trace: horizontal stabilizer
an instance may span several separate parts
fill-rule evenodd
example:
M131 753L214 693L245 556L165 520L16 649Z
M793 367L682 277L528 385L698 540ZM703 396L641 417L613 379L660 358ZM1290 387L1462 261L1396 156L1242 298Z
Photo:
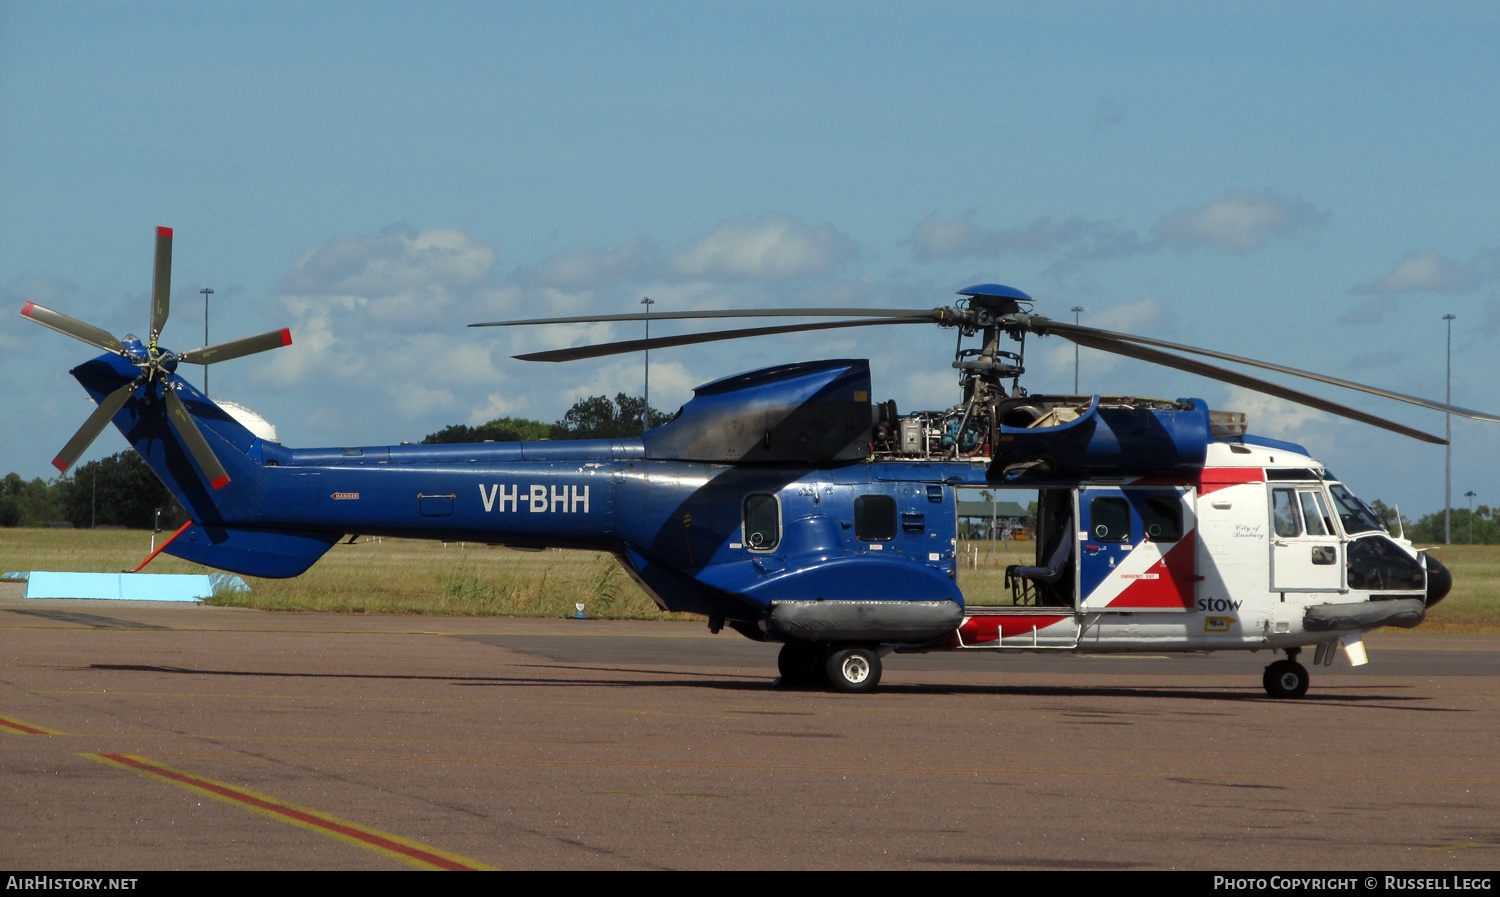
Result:
M271 578L290 578L304 572L342 538L343 534L305 531L271 531L193 524L165 548L165 553L193 562L240 574Z

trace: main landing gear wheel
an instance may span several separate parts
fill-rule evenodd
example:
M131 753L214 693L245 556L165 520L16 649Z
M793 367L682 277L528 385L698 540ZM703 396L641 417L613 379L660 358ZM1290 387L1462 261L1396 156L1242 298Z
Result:
M778 684L784 687L808 687L821 685L823 680L823 665L824 655L822 649L817 646L792 643L785 643L778 656L778 668L781 678Z
M844 647L834 649L829 653L825 668L828 681L835 690L848 693L864 693L873 691L879 682L882 670L879 654L873 649L862 647Z
M1273 662L1266 667L1263 678L1264 689L1272 696L1279 698L1300 698L1307 692L1310 682L1309 674L1306 668L1296 661L1287 659Z

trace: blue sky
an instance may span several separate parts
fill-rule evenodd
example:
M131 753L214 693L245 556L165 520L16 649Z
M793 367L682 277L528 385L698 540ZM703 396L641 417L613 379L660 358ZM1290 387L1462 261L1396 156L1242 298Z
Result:
M1023 288L1054 318L1081 304L1085 323L1211 347L1442 399L1445 313L1455 313L1453 403L1499 411L1500 149L1500 13L1493 4L1271 3L126 3L0 0L0 295L12 308L33 300L119 333L145 330L154 226L175 228L174 314L163 342L181 351L202 344L202 287L214 288L211 342L290 325L293 347L215 368L212 391L266 414L289 445L387 444L506 414L554 420L579 396L640 389L639 357L551 366L512 361L511 353L579 341L640 335L634 326L516 332L465 327L497 318L632 311L649 294L657 310L762 305L940 306L969 283L996 281ZM1302 441L1361 493L1417 515L1441 508L1443 450L1193 378L1084 351L1081 385L1102 392L1206 398L1216 407L1249 411L1256 432ZM878 328L653 353L653 404L675 408L697 383L765 364L820 357L871 357L877 398L895 398L904 411L954 403L950 331ZM10 315L0 316L0 358L10 389L0 393L0 468L38 477L91 407L66 370L89 356L86 347ZM1454 494L1500 504L1500 425L1455 420ZM1030 345L1031 391L1072 389L1072 345L1045 339ZM1311 391L1441 434L1441 414L1322 388ZM87 458L125 448L111 430Z

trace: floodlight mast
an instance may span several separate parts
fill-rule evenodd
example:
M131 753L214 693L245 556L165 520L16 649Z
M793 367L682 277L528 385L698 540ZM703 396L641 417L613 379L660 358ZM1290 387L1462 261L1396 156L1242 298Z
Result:
M649 379L649 343L644 354L644 390L642 420L642 433L644 434L650 427ZM649 342L649 322L650 306L656 303L649 297L644 297L640 302L645 308L645 338Z
M204 345L209 346L209 296L215 292L210 288L205 288L198 291L204 296L205 306L204 324L205 326ZM204 364L204 395L208 396L208 373L209 365Z
M1451 426L1452 414L1445 411L1445 438L1447 442L1445 449L1445 486L1444 509L1444 545L1451 544L1450 514L1451 498L1451 443L1452 439ZM1457 317L1451 313L1443 316L1447 324L1447 349L1445 397L1445 404L1451 404L1451 343L1452 321Z

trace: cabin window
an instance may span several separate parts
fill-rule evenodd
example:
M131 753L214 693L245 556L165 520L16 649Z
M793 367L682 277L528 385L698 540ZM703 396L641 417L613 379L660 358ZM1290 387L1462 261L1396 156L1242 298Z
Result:
M1130 538L1130 511L1128 502L1124 498L1103 497L1093 499L1090 505L1091 535L1094 539L1101 542L1128 542Z
M1139 510L1142 520L1145 536L1154 542L1176 542L1181 540L1183 532L1182 503L1174 496L1149 496L1142 504Z
M779 545L781 534L779 503L774 495L766 494L752 494L745 499L743 505L743 524L745 545L752 551L772 551Z
M1295 489L1273 489L1273 505L1272 509L1273 527L1276 535L1282 537L1293 537L1300 536L1302 532L1300 515L1295 502Z
M857 498L855 504L855 532L857 540L878 542L889 541L895 537L897 526L897 509L895 499L886 495L866 495Z

